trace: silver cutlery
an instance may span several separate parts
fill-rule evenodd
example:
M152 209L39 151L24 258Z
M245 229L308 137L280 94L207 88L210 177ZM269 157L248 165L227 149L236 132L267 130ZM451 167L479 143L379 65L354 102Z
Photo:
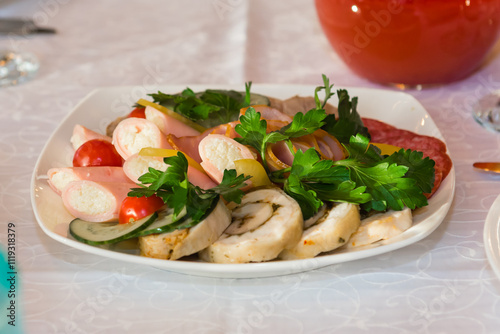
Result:
M26 35L31 34L45 33L52 34L56 32L54 28L42 27L37 26L33 20L21 18L0 18L0 34Z

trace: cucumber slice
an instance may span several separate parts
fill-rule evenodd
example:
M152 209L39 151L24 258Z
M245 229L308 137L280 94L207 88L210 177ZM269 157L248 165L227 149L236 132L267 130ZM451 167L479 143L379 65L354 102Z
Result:
M153 223L159 215L155 213L146 217L130 223L124 224L120 224L117 222L97 223L85 221L81 219L75 219L70 223L69 228L70 234L77 240L90 245L103 245L117 242L136 237L138 233Z
M188 218L186 214L186 209L180 214L175 222L173 220L173 213L174 211L171 207L166 209L158 212L158 216L156 220L150 225L146 228L140 231L136 236L145 236L151 234L157 234L161 233L170 232L177 228L176 227L184 222Z
M194 221L191 216L186 214L186 210L183 210L180 217L174 223L173 218L173 209L169 208L162 211L158 212L158 217L154 223L150 225L145 229L140 231L136 236L146 236L152 234L168 233L172 232L176 230L186 229L195 226L201 222L213 212L218 203L220 199L218 198L213 201L210 207L207 211L199 221Z

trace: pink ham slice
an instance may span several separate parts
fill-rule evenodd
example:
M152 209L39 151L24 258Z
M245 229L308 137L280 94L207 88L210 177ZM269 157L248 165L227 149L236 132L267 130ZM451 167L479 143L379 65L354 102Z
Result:
M140 118L127 118L118 124L113 133L113 137L112 142L118 152L122 157L125 160L132 155L139 152L143 148L147 147L160 148L171 148L167 141L166 137L154 123L148 120Z
M145 115L146 119L152 122L157 125L161 132L167 135L171 134L177 137L190 136L195 136L200 134L198 131L178 120L148 105L145 109Z
M165 171L169 165L165 164L162 157L142 156L138 154L134 154L125 161L123 168L125 173L132 182L139 183L138 178L147 172L149 167L162 171ZM209 176L196 168L191 166L188 166L187 176L189 181L193 184L203 189L208 189L216 186L216 183L211 180Z
M78 149L81 145L87 141L95 139L99 139L111 142L112 138L89 129L81 125L76 124L74 127L72 135L70 141L74 149Z
M92 167L74 167L52 168L47 172L48 182L53 190L60 195L69 183L80 180L86 180L100 182L130 182L129 178L125 174L122 167L102 166L96 166Z
M98 182L83 180L71 182L62 193L62 199L65 207L72 215L83 220L91 222L105 222L118 219L120 207L122 202L126 197L131 188L136 187L136 185L132 183Z
M321 151L326 159L330 159L336 161L345 159L346 155L342 146L338 140L334 137L322 129L318 129L313 134Z
M256 106L252 106L256 112L260 113L262 119L271 120L275 120L284 122L287 124L291 122L292 121L292 117L275 108L270 107L265 105L254 105ZM244 108L240 110L240 116L245 114L248 109L249 108Z

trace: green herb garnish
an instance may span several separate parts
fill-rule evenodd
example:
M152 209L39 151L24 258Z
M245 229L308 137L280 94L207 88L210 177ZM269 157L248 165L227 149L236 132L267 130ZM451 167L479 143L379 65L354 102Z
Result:
M305 219L311 217L325 201L342 201L360 204L363 209L383 211L388 209L401 210L406 206L412 209L427 205L427 199L423 194L431 191L434 180L434 161L428 158L423 158L422 152L407 150L401 150L388 157L381 156L378 148L369 144L369 134L356 110L357 98L350 99L346 90L338 90L339 98L339 118L326 114L324 108L328 99L333 95L328 79L323 75L323 85L315 89L316 108L310 110L305 114L297 113L290 124L276 131L267 133L267 123L253 108L249 108L245 114L240 117L240 124L234 129L242 138L235 138L240 143L254 147L258 151L271 180L276 183L282 183L285 191L299 203ZM322 160L317 152L312 148L304 152L300 150L295 153L294 160L291 167L273 172L269 172L265 155L267 145L286 140L290 148L290 139L311 134L320 127L339 139L348 153L348 158L338 161ZM322 103L317 94L325 89L325 99Z
M166 94L161 92L150 94L154 102L171 109L191 120L207 128L238 120L240 109L249 106L250 102L250 94L251 82L245 84L245 94L232 90L209 90L199 93L195 93L188 87L179 94Z
M427 199L423 193L431 191L434 180L434 161L428 158L423 158L422 152L401 149L387 157L380 156L378 148L370 144L367 138L360 135L351 137L351 145L345 146L349 153L349 158L340 161L322 160L317 152L312 148L304 152L297 150L292 166L287 169L271 173L273 179L278 180L288 172L289 176L282 179L285 191L292 197L296 199L301 207L305 220L315 214L324 202L333 201L347 202L360 204L364 210L371 210L384 211L388 209L401 210L406 206L413 209L427 205Z
M338 112L339 116L337 119L332 113L325 118L325 123L321 128L335 137L343 144L349 143L350 137L359 133L368 138L370 138L368 130L364 125L358 112L357 111L357 97L350 98L347 90L341 90L337 90L337 95L339 100L338 105Z
M133 188L128 194L128 196L136 197L149 196L155 195L161 198L169 207L174 209L174 221L185 209L187 215L192 218L195 223L199 222L213 205L214 201L221 196L227 201L240 202L243 195L241 188L245 186L245 182L250 176L237 175L235 170L225 170L223 176L222 182L215 187L206 190L192 184L188 181L187 176L188 163L186 158L183 153L178 152L177 156L173 156L164 158L164 162L170 166L164 171L160 171L153 168L149 168L148 172L143 175L139 178L141 188Z

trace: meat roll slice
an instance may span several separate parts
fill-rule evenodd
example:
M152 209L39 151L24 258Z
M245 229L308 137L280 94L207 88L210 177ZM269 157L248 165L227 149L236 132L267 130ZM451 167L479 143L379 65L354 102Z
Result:
M310 222L310 226L306 226L301 238L292 248L284 250L279 256L282 259L288 260L295 259L311 258L323 252L329 252L343 245L349 240L351 236L358 228L360 224L360 218L358 206L350 203L338 203L327 208L321 217L315 221Z
M170 260L174 260L196 253L210 245L218 239L231 222L231 213L221 199L210 214L202 221L195 226L190 228L176 230L172 232L150 235L139 237L139 247L142 255L148 257Z
M241 263L269 261L276 258L283 250L294 246L300 238L303 228L303 220L300 207L297 202L278 188L262 188L251 191L243 196L241 203L236 206L229 206L232 210L232 222L219 239L200 253L200 257L207 262L224 263Z

